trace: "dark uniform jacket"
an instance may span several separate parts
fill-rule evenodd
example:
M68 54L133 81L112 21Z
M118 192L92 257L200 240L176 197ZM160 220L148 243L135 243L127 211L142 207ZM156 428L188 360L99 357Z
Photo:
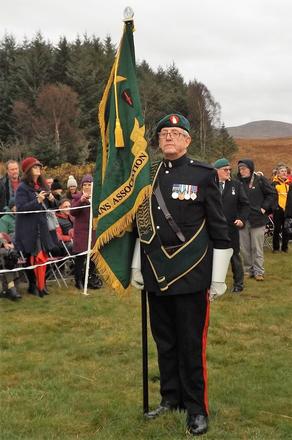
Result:
M234 225L234 221L238 219L242 221L245 226L245 224L250 212L250 206L249 201L243 187L242 183L236 180L226 180L222 194L223 211L227 220L228 226L229 236L231 240L231 244L233 249L235 253L239 253L239 229Z
M157 178L165 202L169 211L188 241L197 232L204 219L206 220L206 228L209 238L209 244L207 253L200 263L193 269L175 282L165 291L161 293L148 260L142 250L141 268L146 291L153 292L163 295L168 295L198 292L208 288L211 282L213 247L223 249L230 247L227 224L223 212L220 192L218 188L217 173L213 167L199 162L194 161L185 156L173 161L164 160ZM152 195L152 214L158 235L163 246L173 246L181 243L167 221L154 195ZM196 199L185 199L173 198L173 193L184 185L192 185L196 192Z

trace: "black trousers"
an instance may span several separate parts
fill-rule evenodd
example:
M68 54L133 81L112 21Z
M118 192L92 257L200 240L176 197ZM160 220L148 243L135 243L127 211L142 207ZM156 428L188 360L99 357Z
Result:
M209 302L207 290L194 293L169 296L158 296L154 293L148 293L150 316L151 331L157 347L160 376L160 391L162 398L161 404L167 402L174 406L187 409L188 413L208 415L207 380L206 351L207 334L209 319Z
M280 233L282 233L282 251L287 251L288 247L288 242L289 242L287 233L284 227L285 216L284 215L284 211L280 206L277 210L273 211L274 232L273 233L273 250L279 250L280 248Z
M233 281L234 287L243 287L244 281L244 273L242 261L239 252L237 254L234 250L234 253L231 258L231 265L233 276Z

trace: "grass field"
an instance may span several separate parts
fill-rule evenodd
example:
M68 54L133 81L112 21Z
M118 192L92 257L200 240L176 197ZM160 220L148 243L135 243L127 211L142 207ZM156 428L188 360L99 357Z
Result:
M51 283L49 296L41 300L25 293L21 302L15 303L1 299L1 440L23 439L40 440L66 439L134 440L185 439L185 413L174 413L152 421L144 421L142 412L140 305L139 293L133 290L132 297L125 299L117 298L105 288L91 293L88 297L78 294L74 288L58 289ZM266 278L263 283L247 279L245 292L238 296L227 292L222 299L212 304L208 343L209 393L210 406L210 430L203 438L207 440L292 440L292 364L291 340L292 332L292 271L291 254L274 254L266 250ZM153 379L158 375L155 347L149 336L150 407L154 407L159 401L159 383Z

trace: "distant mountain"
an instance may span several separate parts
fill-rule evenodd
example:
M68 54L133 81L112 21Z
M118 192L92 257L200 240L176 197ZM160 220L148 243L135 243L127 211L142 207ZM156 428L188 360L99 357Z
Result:
M232 136L236 138L279 138L292 137L292 124L278 121L268 120L264 120L260 121L256 121L245 124L239 126L231 127L227 127L228 133Z

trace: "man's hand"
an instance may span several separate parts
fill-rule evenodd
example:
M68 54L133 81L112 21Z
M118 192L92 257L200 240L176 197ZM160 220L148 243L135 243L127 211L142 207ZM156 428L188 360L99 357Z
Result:
M131 285L140 290L142 290L144 287L144 282L142 274L140 270L141 269L133 268L132 267L131 276Z
M4 242L4 244L3 245L6 250L9 250L14 248L14 245L12 243Z
M240 219L236 219L234 222L234 225L240 229L243 228L244 224L243 223Z
M265 214L266 210L263 208L261 208L261 213L264 214Z
M211 285L209 293L209 297L210 301L213 301L221 296L226 292L227 286L224 282L215 282L213 281Z

